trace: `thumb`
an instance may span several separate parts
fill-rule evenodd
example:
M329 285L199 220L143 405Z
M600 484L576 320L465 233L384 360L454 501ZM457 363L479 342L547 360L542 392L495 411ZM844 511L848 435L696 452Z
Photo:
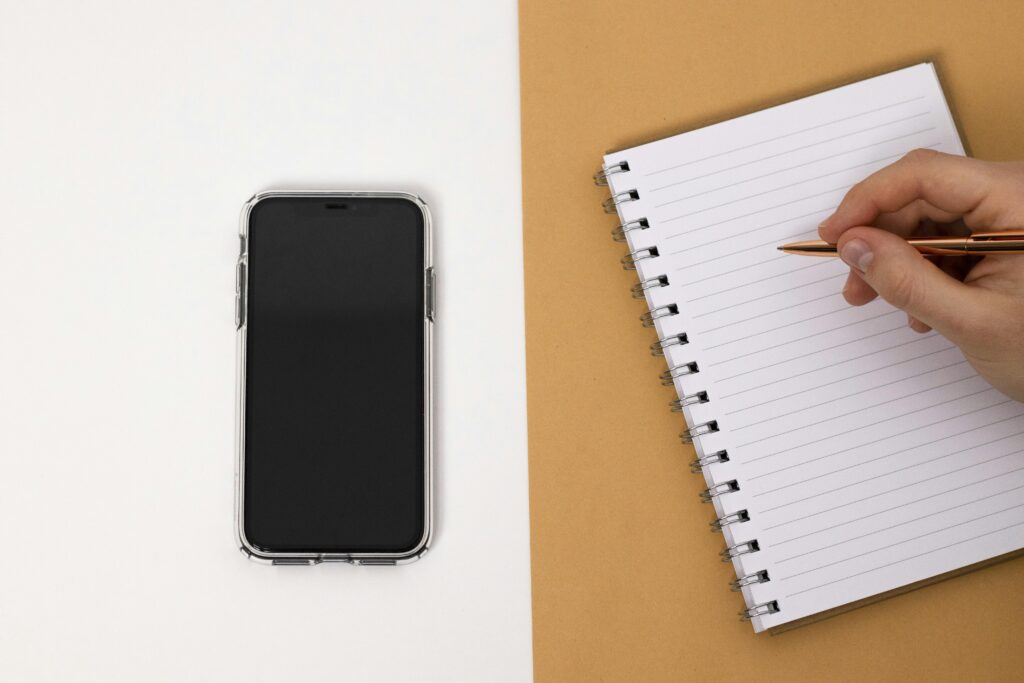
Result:
M933 328L959 346L964 333L977 323L980 307L977 300L979 293L941 270L900 237L883 230L867 227L857 227L844 232L838 243L839 255L845 263L858 272L864 281L886 301Z

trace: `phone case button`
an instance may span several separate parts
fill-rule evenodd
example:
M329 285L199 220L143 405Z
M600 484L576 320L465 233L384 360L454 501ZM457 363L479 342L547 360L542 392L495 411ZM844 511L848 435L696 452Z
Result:
M427 319L433 322L435 318L436 302L435 273L433 267L425 269L425 314Z

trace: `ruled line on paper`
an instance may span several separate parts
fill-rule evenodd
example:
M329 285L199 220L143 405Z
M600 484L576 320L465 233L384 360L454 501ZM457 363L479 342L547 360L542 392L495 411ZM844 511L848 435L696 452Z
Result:
M925 371L862 390L845 394L841 396L817 403L812 407L816 409L825 405L863 394L875 391L883 387L922 377L943 370L961 365L966 365L967 361L960 362ZM885 402L891 402L912 396L978 376L971 371L968 375L948 383L929 387ZM737 431L777 420L781 416L775 416L748 423L738 427L732 427L730 431ZM885 403L879 403L851 412L830 416L830 420L840 418L871 407L876 407ZM820 423L812 423L799 427L801 428Z
M709 224L701 227L667 236L663 239L672 239L686 235L691 235L702 230L760 213L776 208L780 208L794 203L840 190L848 190L853 184L847 186L804 197L800 199L769 207L761 210ZM804 180L795 183L752 195L738 198L728 202L708 207L689 213L669 218L663 219L659 222L667 222L677 220L708 211L726 206L735 203L760 196L771 194L778 191L825 177L837 174L844 171L839 171L826 174L817 177ZM878 160L858 165L859 166L869 165L875 163L879 163L884 160L901 156L910 151L910 149L906 149L894 155ZM770 224L758 229L763 229L778 224L795 220L800 217L792 217L777 223ZM681 200L672 200L672 201L653 206L653 208L660 208ZM935 148L941 146L942 143L933 143L920 147L927 148ZM837 207L833 206L828 209L812 212L804 216L809 216L827 210L831 210ZM731 237L736 237L744 233L740 233ZM854 166L849 169L843 169L846 171L858 166ZM716 240L707 244L716 242L721 240ZM692 198L687 196L685 199Z
M787 595L788 598L839 583L869 573L931 554L986 537L1014 528L1024 525L1024 521L1023 521L994 530L986 532L970 538L959 541L906 558L898 560L866 570L822 584L815 586Z
M748 304L768 298L824 282L842 277L847 277L849 274L845 273L834 274L824 278L791 287L758 297L747 299L738 303L717 308L711 311L692 316L695 319L703 317Z
M864 372L858 372L844 377L787 394L760 401L725 413L727 415L731 415L763 406L770 403L788 398L860 377L903 364L952 349L951 346L946 348L916 357L899 361ZM822 334L846 328L860 323L867 322L902 312L893 310L892 312L875 316L803 337L797 339L792 342L785 342L774 347L767 347L763 350L768 350L818 336ZM760 385L736 394L720 396L720 400L773 384L774 383ZM758 350L744 355L742 357L762 352Z
M874 109L837 119L789 133L739 147L727 150L711 155L644 174L648 177L712 159L721 156L790 137L856 118L920 100L926 97L922 95Z
M990 386L986 388L970 394L961 395L947 400L898 415L893 416L848 430L831 434L827 436L781 450L747 461L748 463L773 457L817 443L879 425L917 413L978 395L996 390ZM758 442L750 442L749 446Z
M796 272L819 267L823 265L832 265L834 261L827 259L823 259L818 262L798 268L794 268L783 272L722 290L701 295L693 299L686 300L686 303L694 303L703 299L719 295L776 278L789 276Z
M840 365L847 362L860 359L890 350L935 337L935 332L896 345L887 347L858 356L837 361L831 361L814 369L800 373L787 376L786 379L790 379ZM771 364L762 366L723 378L718 378L718 382L724 382L772 367L784 364L819 352L836 348L858 341L860 339L850 341L831 347L808 353L803 356L798 356ZM904 328L901 326L892 330L887 330L885 333ZM870 337L861 337L865 339Z
M703 283L709 280L742 271L749 271L753 268L763 265L772 261L776 261L791 256L786 254L779 254L773 257L765 259L755 266L746 265L738 268L727 271L721 271L701 278L695 281L680 283L679 287L688 287L696 284ZM677 272L690 269L688 268L678 268Z
M875 476L848 483L835 488L817 492L800 499L796 499L774 507L760 509L760 513L766 513L811 500L880 479L907 470L941 460L943 458L935 458L901 468L893 469ZM972 463L963 467L954 469L929 477L908 483L902 484L900 488L905 488L953 474L1019 454L1024 452L1024 450L1018 449L1015 451Z
M808 445L833 438L847 434L870 427L875 427L879 425L911 415L936 408L942 405L973 396L990 391L994 391L991 386L988 386L983 389L967 394L957 396L928 405L922 408L916 409L907 413L903 413L881 420L847 430L848 431L839 432L811 441L794 446L791 450L801 449L806 445ZM826 419L801 425L801 426L772 434L751 441L736 444L737 449L763 441L785 435L789 434L818 425L826 424L834 420L836 418L831 417L826 418ZM870 405L868 407L859 409L843 415L835 416L838 418L842 418L859 413L863 413L864 411L879 407L879 405L884 405L916 394L923 393L959 382L963 382L978 377L977 375L973 375L973 376L960 379L937 386L930 389L926 389L903 396L899 398L895 398ZM765 457L765 458L782 453L786 451L781 451L779 452ZM753 460L747 462L754 462Z
M861 323L868 322L893 315L902 311L891 311L891 312L878 315L834 327L774 345L762 347L756 350L721 360L714 363L708 363L707 367L716 367L768 351L780 348L832 332L848 328ZM907 326L902 322L877 334L903 329ZM859 337L854 342L867 337Z
M922 389L905 395L865 406L848 412L829 416L824 419L814 422L801 424L781 432L762 437L753 441L739 444L736 447L743 447L769 439L788 434L819 425L829 423L839 419L885 405L914 396L922 394L961 382L977 378L977 374L972 374L965 377ZM730 431L737 431L746 427L734 428ZM755 426L751 424L746 426ZM764 422L773 420L765 420Z
M717 208L767 194L773 193L779 190L783 189L833 175L837 173L828 173L820 176L777 188L766 190L762 192L747 196L737 198L723 204L717 205L679 216L675 218L665 219L667 221L698 214ZM725 170L731 170L781 156L812 147L827 143L840 138L834 138L802 147L794 148L777 154L746 162ZM930 127L908 133L899 137L902 138L910 137L935 130L935 126ZM654 205L654 208L663 208L663 207L687 198L672 200L659 204ZM709 177L725 171L718 171L706 174L702 177ZM903 154L910 150L908 149L887 158L894 158ZM932 148L942 143L933 143L927 146ZM931 112L926 112L918 115L919 116L925 115ZM850 135L857 134L852 132Z
M752 480L761 478L792 469L803 467L810 463L815 462L839 455L854 450L889 440L891 437L888 436L845 448L824 455L748 478ZM1008 399L999 403L993 404L962 413L954 418L964 417L1012 402ZM909 430L905 433L910 433L940 424L950 422L950 417L941 419ZM996 424L1014 418L1021 417L1021 413L1012 416L991 424ZM922 444L896 452L901 453L923 445L928 445L933 442ZM992 425L984 425L983 427Z
M901 490L904 487L897 487L846 503L812 513L801 517L789 519L763 528L767 530L773 529L837 510ZM981 483L985 483L1018 472L1024 471L1024 466L1009 471L957 486L922 498L914 502L919 502L958 491ZM896 507L903 507L911 503L905 503Z
M773 245L779 244L780 240L784 242L790 240L806 237L810 237L818 233L816 229L801 232L780 237L735 251L709 258L705 258L698 261L701 265L731 257ZM694 251L691 249L685 249L675 252L671 252L670 255L675 255ZM691 268L696 264L688 264L677 269L677 272ZM783 254L784 257L789 255Z
M881 158L859 163L845 168L811 177L735 199L728 203L733 203L769 194L804 184L864 167L888 161L906 155L905 149L901 151ZM816 162L810 162L749 179L732 183L701 192L672 199L658 204L653 204L654 208L660 208L706 195L714 192L739 186L752 181L811 164ZM913 136L935 128L931 127L889 140L877 142L866 147L874 147L895 140ZM823 158L825 159L837 157L851 152L846 152ZM925 147L934 148L939 143L933 143ZM719 207L715 206L705 210ZM708 174L705 178L714 174Z
M857 152L862 151L935 129L931 127L903 135L878 141L862 146L849 149L801 163L779 169L757 176L752 177L687 197L691 198L719 190L728 188L804 167ZM705 174L696 175L667 185L651 188L648 192L656 192L698 180L700 180L732 170L738 167L730 167L724 169ZM907 153L903 151L885 158L892 158ZM923 147L932 148L942 143L934 143ZM868 165L876 162L867 162L850 168L856 168L861 165Z
M910 519L857 536L853 537L791 556L776 560L776 565L820 552L824 550L832 549L853 541L860 540L916 522L932 518L943 513L969 506L980 501L976 500L947 508L934 511L930 514ZM1020 503L991 514L996 514L1020 507L1024 507L1024 503ZM989 500L988 496L980 500Z
M788 305L780 308L767 311L758 314L744 319L738 320L713 328L705 328L700 331L706 334L737 325L746 323L760 318L796 308L829 298L841 296L841 292L830 292L830 293Z
M691 245L681 250L670 252L670 255L691 252L695 250L725 241L738 239L759 231L797 221L798 220L834 210L838 206L826 207L828 208L819 209L803 215L788 218L738 233L701 243ZM757 246L764 246L772 242L767 242ZM742 253L743 249L741 252L732 252L735 253Z
M775 209L794 204L831 193L849 190L854 185L851 183L846 185L834 188L775 205L767 207L745 214L707 225L691 230L685 231L665 237L664 239L672 239L682 236L687 236L700 231L720 224L737 220ZM667 223L673 221L680 220L714 208L720 208L734 202L730 202L703 210L663 219L659 223Z
M885 352L890 350L907 346L923 341L934 338L935 335L930 334L905 342L857 356L845 359L798 373L789 375L784 379L788 380L803 376L841 365ZM733 392L732 396L738 395L759 388L773 384L777 384L779 380L760 385L740 391ZM743 375L736 375L730 378L731 379ZM725 381L721 379L717 381Z
M808 182L839 173L840 172L836 172L805 180L790 185L784 186L749 196L738 198L725 203L706 208L693 212L661 220L660 222L667 222L677 220L701 213L710 210L723 207L743 200L774 193L774 192ZM663 239L672 239L686 235L691 235L702 230L756 214L768 210L784 206L835 191L839 189L828 191L818 194L805 197L795 201L777 205L751 213L713 223L690 230L685 231L668 236ZM943 143L932 143L921 147L925 148L935 148L940 147ZM913 148L909 148L887 158L894 158L905 154ZM672 202L668 202L654 206L653 208L660 208L679 200L673 200ZM860 165L869 165L872 163L878 163L883 160L877 160ZM848 189L853 186L850 185L840 189ZM795 220L795 218L791 218L787 220Z
M779 344L775 346L763 347L742 356L737 356L736 358L743 357L781 346L785 345L849 327L855 325L892 315L902 313L900 310L890 310L888 312L854 321L824 330L818 331L812 334ZM745 337L720 343L712 346L704 347L704 350L712 350L756 336L788 327L803 321L797 321L797 323L790 323L786 325L768 330L761 331ZM849 308L838 310L851 310ZM811 320L813 317L805 320Z
M1024 507L1024 503L1019 503L993 512L989 512L985 514L958 522L930 531L919 536L915 536L892 544L871 550L865 550L864 552L831 562L795 573L781 579L778 581L785 581L789 579L795 579L805 574L811 573L832 566L846 562L868 555L899 546L901 546L912 541L919 541L943 532L955 527L961 526L997 515ZM901 526L905 526L906 522L899 524L895 524L889 527L880 529L875 533L880 533L887 530ZM874 536L874 533L866 533L861 539ZM841 542L829 547L834 547L843 545ZM855 538L845 542L856 541L857 539ZM813 554L813 552L805 554L809 555Z
M797 360L852 344L859 343L867 339L906 329L903 324L895 327L851 340L845 341L832 346L814 350L803 354L757 367L740 373L719 379L719 381L726 381L749 374ZM717 367L722 363L712 364L708 363L705 367ZM822 368L830 366L827 365Z
M772 194L776 192L820 179L852 170L860 167L867 166L903 156L911 150L905 149L895 154L882 158L859 164L837 171L824 174L772 189L751 195L734 199L725 203L709 207L693 212L672 218L665 219L661 222L665 222L683 218L726 206L734 203L761 196ZM681 198L674 199L664 203L655 205L653 208L662 208L671 204L690 199L715 191L744 183L749 181L742 181L729 186L723 186L715 189ZM690 235L701 230L728 222L735 219L730 219L705 226L666 237L665 239L671 239L683 235ZM915 148L931 149L940 147L942 143L932 143L927 145L917 146ZM762 229L786 222L797 220L798 217L793 217L777 223L770 224L758 229ZM805 215L808 216L813 215L821 211L817 211ZM774 206L768 208L778 208L787 204ZM746 214L740 217L747 217L754 214ZM705 244L709 244L722 240L715 240ZM752 230L742 234L746 234L757 230ZM803 199L810 198L817 195L812 195ZM739 235L736 235L729 238L722 239L730 239ZM836 208L832 206L829 210ZM852 185L845 188L849 189ZM934 128L926 129L933 130Z
M960 489L960 488L933 494L876 511L856 518L845 520L836 524L797 536L786 539L772 541L772 547L776 548L784 544L801 540L845 526L881 515L941 496ZM988 500L1004 494L1024 489L1024 483L1017 486L980 497L958 505L936 511L935 514L954 510ZM1003 475L998 475L992 478L998 478ZM989 480L982 480L979 484Z
M809 482L839 473L844 472L921 448L925 446L936 444L956 437L1024 417L1024 415L1018 414L983 425L976 426L966 430L901 449L877 457L862 461L805 479L789 483L769 490L763 493L772 493L797 486L801 486ZM957 450L934 459L939 459L953 455L957 455L1001 441L1016 436L1024 435L1024 430L1010 435L1003 436L980 444L973 445L961 450ZM756 477L750 477L749 480L761 478L769 475L760 475Z

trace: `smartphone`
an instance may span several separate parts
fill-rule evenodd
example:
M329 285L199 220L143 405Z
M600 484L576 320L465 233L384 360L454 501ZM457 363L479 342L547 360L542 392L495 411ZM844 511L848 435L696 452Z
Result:
M415 195L393 192L266 192L255 195L243 208L240 227L240 253L236 270L237 406L236 534L241 551L251 558L278 564L312 564L329 561L363 564L399 564L420 558L429 546L432 530L432 339L434 320L434 271L431 258L431 222L427 204Z

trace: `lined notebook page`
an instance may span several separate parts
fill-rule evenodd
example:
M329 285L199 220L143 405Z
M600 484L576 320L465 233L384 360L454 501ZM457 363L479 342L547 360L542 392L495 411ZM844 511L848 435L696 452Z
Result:
M630 250L657 249L658 256L637 261L641 281L665 275L668 285L647 290L650 309L675 305L679 312L656 320L659 338L685 333L690 343L670 347L665 357L671 367L695 362L699 371L675 381L680 397L706 390L709 402L688 407L685 416L691 427L716 420L719 430L696 440L699 456L726 450L730 461L704 468L709 486L736 479L740 490L715 499L717 517L746 509L750 520L723 529L728 546L756 540L759 550L733 560L738 577L767 570L769 581L743 589L748 606L777 601L779 612L753 620L760 631L1024 547L1024 410L979 378L958 350L936 333L918 334L907 328L906 315L880 300L858 308L847 306L840 293L848 269L837 259L790 256L775 250L778 244L817 237L816 226L832 212L851 185L918 146L962 155L963 149L933 67L922 64L753 114L605 157L606 164L628 161L629 171L609 176L613 194L635 191L635 200L618 205L622 222L646 219L650 227L628 232Z

